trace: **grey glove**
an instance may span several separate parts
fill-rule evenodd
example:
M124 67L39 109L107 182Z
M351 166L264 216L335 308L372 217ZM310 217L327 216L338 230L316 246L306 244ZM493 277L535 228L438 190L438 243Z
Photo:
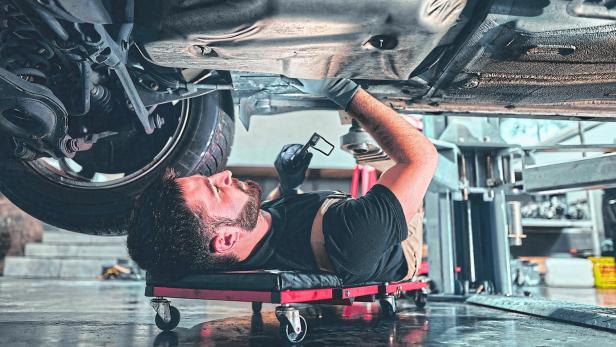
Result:
M316 96L326 97L344 109L347 110L349 104L355 94L360 88L356 83L349 79L340 77L328 78L322 80L304 79L296 79L283 77L283 80L287 81L288 83L302 92Z
M299 188L304 181L307 169L313 156L311 152L306 152L302 157L298 157L303 146L299 144L290 144L284 146L278 156L275 162L275 167L279 177L281 194L285 196L297 194Z

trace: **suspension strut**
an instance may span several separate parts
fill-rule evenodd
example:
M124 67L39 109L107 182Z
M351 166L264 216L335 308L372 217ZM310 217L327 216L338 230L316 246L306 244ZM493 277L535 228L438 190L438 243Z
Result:
M31 160L44 155L62 156L61 146L62 140L66 135L68 114L64 105L50 89L54 83L52 75L63 69L61 60L57 56L57 50L44 40L29 19L16 7L11 3L1 0L0 5L0 91L0 130L13 136L16 147L15 154L25 160Z

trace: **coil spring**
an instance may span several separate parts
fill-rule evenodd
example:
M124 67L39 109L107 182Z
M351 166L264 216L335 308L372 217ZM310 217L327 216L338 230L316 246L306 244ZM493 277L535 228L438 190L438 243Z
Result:
M51 46L43 40L35 28L28 20L24 14L11 3L4 1L0 1L0 67L12 72L18 75L22 78L28 81L44 85L48 85L50 81L48 77L52 68L51 60L55 54Z

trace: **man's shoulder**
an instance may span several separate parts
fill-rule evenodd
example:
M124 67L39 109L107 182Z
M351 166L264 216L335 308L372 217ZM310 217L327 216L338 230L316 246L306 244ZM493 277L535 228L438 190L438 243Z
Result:
M321 200L330 199L328 198L337 199L347 199L351 196L341 191L329 190L319 190L317 191L305 192L291 197L285 198L287 202L290 202L298 200L314 200L316 199Z
M263 202L260 208L266 210L277 209L288 210L289 208L293 211L298 212L297 210L302 210L306 208L311 211L314 208L318 208L322 203L328 199L338 199L342 201L349 199L349 195L341 191L325 190L320 190L318 191L307 192L290 196L287 196L272 200Z
M348 230L352 229L354 233L366 230L381 229L379 230L394 232L401 235L406 235L406 223L401 205L392 192L384 186L374 185L367 194L357 199L349 198L344 199L331 205L325 213L324 218L325 229Z

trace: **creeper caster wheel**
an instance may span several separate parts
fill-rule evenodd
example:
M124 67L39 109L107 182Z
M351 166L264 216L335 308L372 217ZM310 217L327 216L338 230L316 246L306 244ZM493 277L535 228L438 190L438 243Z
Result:
M415 292L414 301L414 302L417 308L421 309L425 308L425 307L427 303L427 294L422 290L418 290Z
M151 300L151 305L156 312L155 318L155 322L158 328L164 331L169 331L175 328L179 324L180 318L180 314L179 310L175 307L170 305L170 301L162 297L158 297Z
M179 324L180 318L180 314L179 310L175 307L170 305L169 309L170 315L170 320L167 322L157 313L155 317L155 322L158 328L164 331L169 331L174 329Z
M287 342L291 344L299 343L304 340L307 332L307 325L306 321L304 317L300 315L299 317L301 330L300 332L296 332L293 328L290 323L280 323L279 333L281 338Z
M382 315L388 319L392 319L396 317L396 304L395 297L391 295L388 295L379 301Z
M279 332L281 339L287 343L292 344L300 343L305 337L307 333L307 323L304 317L300 315L297 308L287 305L277 306L275 312L276 316L280 323Z

